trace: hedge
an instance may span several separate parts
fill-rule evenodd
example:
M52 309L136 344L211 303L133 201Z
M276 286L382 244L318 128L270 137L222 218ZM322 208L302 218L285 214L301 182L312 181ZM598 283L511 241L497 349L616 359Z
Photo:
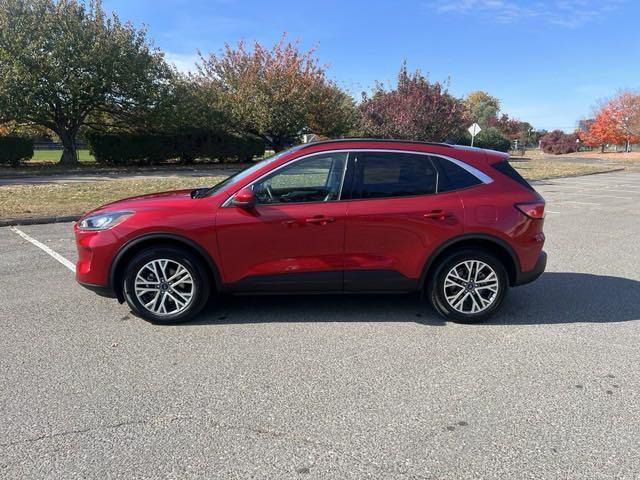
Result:
M92 132L87 135L90 150L97 162L107 164L118 165L135 163L152 164L171 159L178 159L188 164L197 158L206 158L223 162L232 161L248 161L257 156L263 156L265 149L264 141L255 136L245 136L223 132L217 132L198 130L174 134L107 134Z
M511 141L507 138L495 127L487 127L480 132L474 139L474 146L480 148L495 150L504 152L508 152L511 146ZM468 132L463 137L459 139L457 143L461 145L471 145L471 136Z
M7 136L3 137L0 137L0 164L8 164L12 166L18 166L21 162L32 158L34 153L33 142L31 139L11 136Z
M577 152L579 143L576 141L578 138L577 134L573 133L569 134L559 130L555 130L546 134L540 138L540 145L543 151L543 152L557 155Z

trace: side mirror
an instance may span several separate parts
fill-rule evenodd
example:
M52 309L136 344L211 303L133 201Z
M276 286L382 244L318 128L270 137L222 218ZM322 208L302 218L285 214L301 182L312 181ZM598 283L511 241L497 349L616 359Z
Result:
M252 189L248 187L245 187L235 194L232 201L232 205L245 209L249 209L254 207L256 203L256 198L254 193Z

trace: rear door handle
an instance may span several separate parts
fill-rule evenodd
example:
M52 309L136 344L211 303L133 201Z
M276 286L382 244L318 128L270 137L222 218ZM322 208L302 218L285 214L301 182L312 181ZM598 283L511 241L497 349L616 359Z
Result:
M335 221L335 217L327 217L320 215L309 218L308 217L305 221L306 223L322 225L326 225L327 223L331 223Z
M452 216L451 214L446 212L443 210L433 210L429 212L424 214L424 218L431 219L443 220L448 217Z

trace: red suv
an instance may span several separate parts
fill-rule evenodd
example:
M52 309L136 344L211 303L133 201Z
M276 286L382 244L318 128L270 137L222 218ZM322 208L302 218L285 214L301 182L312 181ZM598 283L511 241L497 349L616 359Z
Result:
M404 141L348 139L300 145L255 164L212 187L139 196L107 204L85 215L74 227L78 247L77 280L87 288L127 303L135 313L152 322L173 323L190 319L202 309L212 293L298 293L425 292L437 312L456 322L476 322L487 318L499 310L509 286L523 285L541 276L546 264L543 227L545 201L508 163L506 154L467 147Z

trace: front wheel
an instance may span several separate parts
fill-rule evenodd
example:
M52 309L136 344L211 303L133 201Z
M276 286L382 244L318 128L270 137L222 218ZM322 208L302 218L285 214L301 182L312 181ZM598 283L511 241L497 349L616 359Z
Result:
M504 266L501 261L492 255L481 250L468 249L452 253L437 266L427 285L429 297L434 308L444 317L458 323L476 323L487 319L495 314L502 306L508 287L508 277Z
M196 258L186 250L170 247L148 248L137 254L129 263L124 276L124 287L125 299L134 313L151 322L161 324L168 324L188 321L201 311L209 296L209 286L208 277Z

